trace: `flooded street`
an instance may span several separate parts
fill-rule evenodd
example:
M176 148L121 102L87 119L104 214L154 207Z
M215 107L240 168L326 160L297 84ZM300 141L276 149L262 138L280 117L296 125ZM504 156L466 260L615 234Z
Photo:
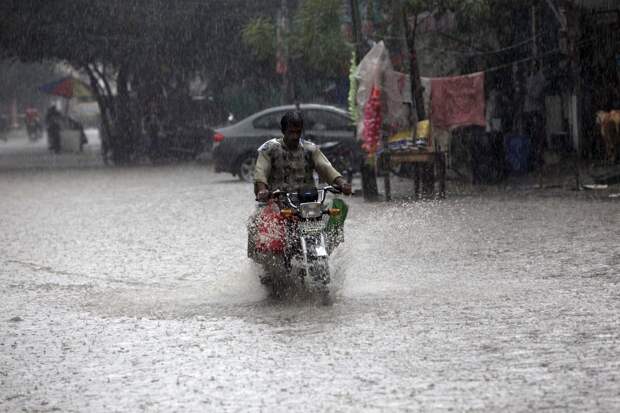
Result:
M353 412L620 412L620 0L468 1L402 0L308 0L46 1L0 0L0 412ZM313 191L298 191L321 178L339 193L345 207L329 192L323 210ZM280 196L282 211L263 209L259 216L253 186L261 201ZM278 276L288 267L307 275L291 282Z
M260 270L246 258L245 222L254 207L251 186L203 165L154 167L6 170L0 176L0 411L373 411L400 410L615 411L620 405L620 210L618 202L511 194L451 197L442 202L367 204L359 197L351 197L345 244L333 255L334 305L325 307L310 301L274 301L258 281Z

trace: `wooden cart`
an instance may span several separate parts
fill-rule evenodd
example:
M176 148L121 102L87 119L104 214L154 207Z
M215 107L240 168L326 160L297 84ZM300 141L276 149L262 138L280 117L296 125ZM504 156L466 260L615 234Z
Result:
M430 150L410 149L394 151L386 150L382 153L381 163L384 167L385 200L391 201L391 193L390 172L394 167L404 164L408 164L413 166L414 194L414 199L419 199L421 194L420 187L421 182L425 188L424 197L435 197L435 184L437 180L439 184L437 195L440 199L445 198L446 178L446 173L445 152ZM424 181L422 171L423 167L433 172L426 175Z

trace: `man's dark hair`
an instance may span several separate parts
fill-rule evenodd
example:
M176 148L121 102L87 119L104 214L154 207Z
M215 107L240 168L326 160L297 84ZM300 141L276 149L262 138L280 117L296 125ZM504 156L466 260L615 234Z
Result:
M284 134L289 125L294 125L299 126L303 128L303 117L301 111L287 111L281 119L281 129Z

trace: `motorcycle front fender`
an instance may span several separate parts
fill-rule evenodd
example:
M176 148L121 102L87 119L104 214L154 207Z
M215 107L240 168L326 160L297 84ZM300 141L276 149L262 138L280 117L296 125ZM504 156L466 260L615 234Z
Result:
M302 253L307 260L311 260L321 258L328 257L324 234L318 235L308 235L300 237Z

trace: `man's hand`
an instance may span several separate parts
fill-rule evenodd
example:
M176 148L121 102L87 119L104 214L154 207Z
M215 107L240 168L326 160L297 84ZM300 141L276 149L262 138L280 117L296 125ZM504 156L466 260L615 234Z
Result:
M270 193L267 187L264 183L258 182L256 183L255 184L255 192L256 200L260 202L265 202L269 200Z
M262 190L260 190L256 195L256 199L257 201L266 202L269 200L269 196L270 194L268 190L264 189Z
M347 195L351 195L352 193L352 189L351 184L345 181L342 177L339 177L334 181L333 186L341 191L342 191L343 194Z

